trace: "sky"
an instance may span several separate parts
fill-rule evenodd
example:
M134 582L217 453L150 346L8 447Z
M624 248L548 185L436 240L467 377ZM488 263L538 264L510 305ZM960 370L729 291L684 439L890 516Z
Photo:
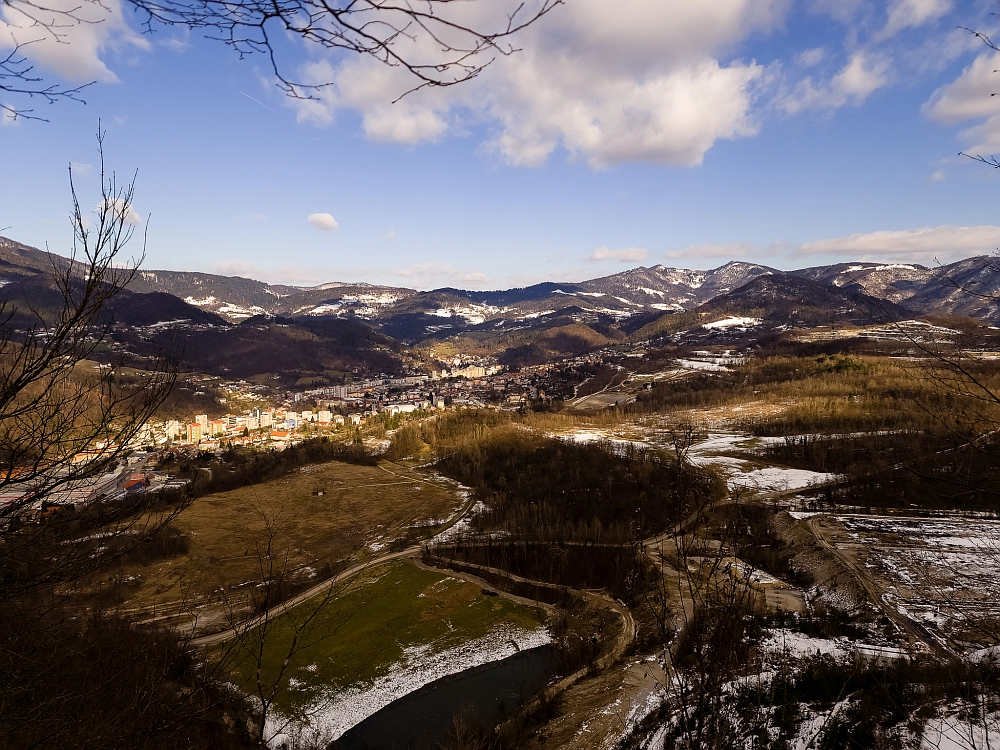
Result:
M221 273L295 285L358 281L426 289L447 286L484 290L599 277L644 264L708 269L736 259L787 269L858 260L934 265L1000 249L1000 172L959 154L1000 154L1000 57L961 26L990 34L1000 26L993 0L705 0L567 0L514 38L516 53L498 56L471 82L412 92L412 76L367 56L323 49L288 35L276 35L280 71L298 82L324 84L311 100L282 94L265 55L245 56L189 30L159 27L147 34L127 1L82 6L92 22L65 28L57 41L27 23L18 0L0 2L0 55L17 43L45 84L84 85L81 102L44 103L1 91L0 235L66 255L71 246L69 165L85 208L99 204L98 126L104 130L105 165L121 181L135 177L133 256L145 249L144 268ZM443 9L476 28L497 28L508 0L471 0ZM440 53L428 38L401 38L399 51L425 61ZM11 117L11 110L27 110L47 121ZM47 0L49 7L76 7L76 0Z

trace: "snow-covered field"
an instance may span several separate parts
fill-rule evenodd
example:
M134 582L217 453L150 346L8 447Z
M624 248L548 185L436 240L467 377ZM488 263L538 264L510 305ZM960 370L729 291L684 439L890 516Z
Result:
M775 467L754 468L754 464L750 461L718 454L729 452L739 452L747 449L750 443L757 444L760 440L747 434L735 433L710 433L708 437L691 448L688 458L693 464L701 466L712 466L726 475L729 488L771 492L805 488L837 479L837 475L798 469Z
M759 462L720 454L727 453L740 453L769 439L760 439L744 433L724 432L713 432L690 448L687 458L695 466L711 466L725 475L730 489L746 489L763 492L773 492L805 488L835 480L839 476L834 474L770 466L759 468ZM644 428L637 425L627 425L615 430L592 428L553 433L557 438L579 443L605 441L615 446L631 445L644 448L659 448L670 451L674 450L668 432L657 428Z
M701 327L708 330L734 328L738 328L742 330L762 324L762 318L746 317L731 317L725 319L701 325Z
M326 743L336 739L349 729L394 701L440 678L450 676L471 668L506 658L522 650L538 647L551 642L551 634L544 628L528 631L508 627L496 628L484 637L435 653L431 644L405 649L403 658L388 674L362 686L320 697L306 708L307 722L294 721L277 713L269 717L266 735L270 746L276 748L296 737L306 737Z
M1000 607L1000 522L976 518L916 518L852 515L836 516L852 541L867 551L867 566L881 579L886 591L884 598L906 616L944 634L983 616L996 615Z

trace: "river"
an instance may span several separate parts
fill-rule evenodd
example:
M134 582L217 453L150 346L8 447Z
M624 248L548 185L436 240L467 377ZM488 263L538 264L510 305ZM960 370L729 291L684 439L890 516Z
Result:
M525 650L499 661L481 665L435 681L391 703L349 730L330 746L330 750L395 750L435 748L444 742L455 718L459 716L473 724L492 723L515 710L545 686L553 672L554 652L551 644Z

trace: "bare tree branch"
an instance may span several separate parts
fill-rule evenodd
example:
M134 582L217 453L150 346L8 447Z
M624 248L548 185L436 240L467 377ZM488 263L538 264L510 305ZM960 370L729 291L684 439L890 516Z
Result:
M319 91L332 85L333 81L304 81L292 77L278 47L290 36L322 50L369 56L388 66L402 68L410 74L414 85L402 96L422 88L450 86L476 78L495 58L516 52L512 37L562 4L564 0L532 0L514 5L495 22L478 23L460 19L472 0L126 0L141 17L146 34L164 26L202 31L206 37L230 47L242 58L259 53L266 57L279 89L292 98L315 99ZM111 11L99 0L83 0L67 9L47 0L0 0L0 7L14 8L41 37L69 44L69 30L78 25L102 22ZM23 99L40 98L50 103L64 99L82 101L80 94L87 85L72 87L46 84L26 59L24 48L38 39L17 44L5 60L0 61L0 93ZM0 110L10 118L41 119L33 110L0 103ZM86 9L101 8L103 17L95 21Z

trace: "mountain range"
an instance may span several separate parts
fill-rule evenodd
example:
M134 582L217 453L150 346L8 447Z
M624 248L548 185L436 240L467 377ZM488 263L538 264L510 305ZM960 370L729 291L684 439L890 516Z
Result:
M492 291L474 291L446 288L420 292L409 288L338 282L309 287L279 286L244 278L175 271L142 271L131 289L137 292L167 292L202 310L215 313L234 323L261 313L291 317L348 317L384 324L405 315L394 327L412 340L442 330L442 324L464 329L492 321L520 322L555 313L569 307L619 321L632 317L687 311L733 291L762 276L789 275L893 303L915 314L961 314L993 322L1000 320L1000 268L994 258L981 255L932 269L917 264L847 263L785 271L754 263L733 261L711 270L690 270L663 266L639 267L615 274L576 283L546 282L522 288Z
M360 283L333 282L309 287L270 284L248 278L181 271L141 270L127 291L115 303L116 321L140 340L163 345L166 331L185 327L185 353L209 367L213 352L226 352L232 363L254 357L262 340L305 373L388 364L402 344L434 347L434 342L459 342L458 350L479 354L504 354L515 360L529 350L529 359L552 354L573 354L615 341L636 340L697 327L732 316L748 316L771 328L810 327L842 321L853 324L934 314L965 315L991 323L1000 323L1000 267L993 257L980 256L932 269L916 264L846 263L784 271L751 262L733 261L711 270L693 270L654 265L575 283L544 283L506 290L476 291L448 288L425 291ZM64 268L68 260L0 236L0 289L13 283L36 304L51 295L51 268ZM331 356L315 356L317 348Z

